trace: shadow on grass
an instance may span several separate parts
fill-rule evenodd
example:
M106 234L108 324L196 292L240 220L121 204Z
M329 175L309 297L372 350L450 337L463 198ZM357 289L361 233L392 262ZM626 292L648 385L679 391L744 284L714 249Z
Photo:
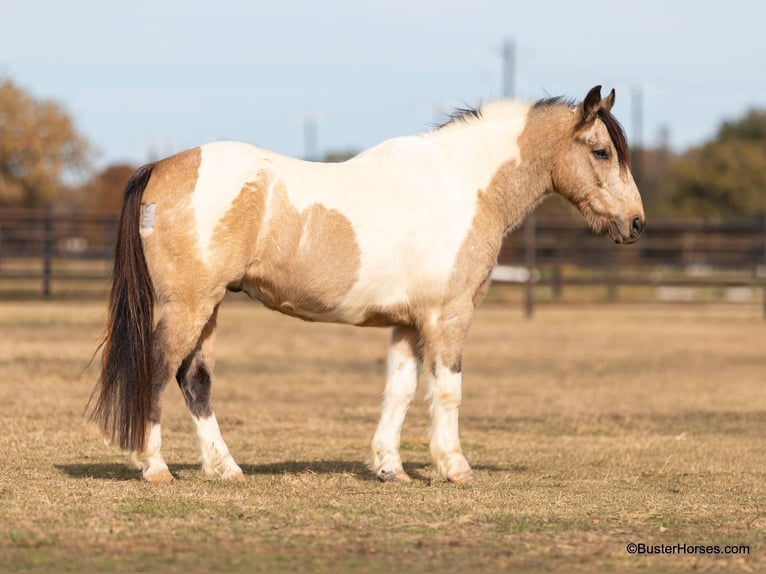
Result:
M126 464L114 463L89 463L87 464L55 464L54 467L58 470L63 472L72 478L85 479L89 478L105 480L114 480L123 481L136 480L141 477L139 471L128 467Z
M305 474L331 475L336 474L350 475L361 481L372 481L377 480L362 462L354 461L321 460L319 461L289 461L257 465L247 464L240 465L245 476ZM141 476L139 471L118 463L88 463L86 464L55 464L55 468L73 478L124 481L140 480ZM413 480L429 483L433 480L432 471L423 471L432 467L431 463L404 463L404 469ZM177 478L179 472L201 471L199 464L169 464L170 470ZM476 471L507 472L510 469L489 465L478 465L473 467Z

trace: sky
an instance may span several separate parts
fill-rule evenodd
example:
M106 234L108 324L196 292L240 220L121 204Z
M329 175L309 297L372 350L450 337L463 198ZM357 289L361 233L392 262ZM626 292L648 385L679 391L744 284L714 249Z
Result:
M502 45L512 40L515 53L515 93L527 101L558 94L581 100L594 84L617 90L614 114L624 124L629 141L658 146L666 132L670 146L678 152L712 138L722 120L739 117L752 107L766 107L766 3L756 0L698 1L660 0L594 2L550 0L517 2L513 0L309 1L161 0L121 2L83 0L1 0L0 73L39 98L55 99L72 115L78 128L98 151L97 166L123 162L137 164L217 139L236 139L301 158L314 148L305 137L307 121L316 124L316 149L320 154L365 149L385 139L428 130L455 107L473 106L502 96ZM636 94L641 94L642 128L638 129Z

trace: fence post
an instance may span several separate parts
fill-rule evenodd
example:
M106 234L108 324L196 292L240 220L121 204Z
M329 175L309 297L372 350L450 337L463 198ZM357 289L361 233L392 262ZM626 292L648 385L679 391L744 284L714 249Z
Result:
M42 293L45 298L50 297L51 293L52 260L53 256L53 225L52 216L50 208L46 208L43 217L43 266L42 289Z
M766 320L766 214L762 218L762 245L763 249L762 258L762 263L763 267L761 271L763 288L762 289L763 318Z
M532 318L534 311L534 283L535 279L534 275L536 264L536 215L533 213L527 217L524 229L524 237L525 265L527 269L528 276L525 284L524 311L526 318Z
M611 248L608 253L607 284L607 297L609 302L615 302L618 297L618 286L620 269L619 268L619 258L611 245Z
M555 259L552 271L552 295L554 299L560 299L562 295L562 286L563 282L562 271L561 252L558 248L555 253Z

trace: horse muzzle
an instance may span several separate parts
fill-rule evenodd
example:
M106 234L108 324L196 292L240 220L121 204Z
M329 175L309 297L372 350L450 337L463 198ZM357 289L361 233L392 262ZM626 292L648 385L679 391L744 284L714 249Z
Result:
M631 244L636 242L641 236L645 227L645 218L637 215L627 219L613 219L609 227L609 235L616 244Z

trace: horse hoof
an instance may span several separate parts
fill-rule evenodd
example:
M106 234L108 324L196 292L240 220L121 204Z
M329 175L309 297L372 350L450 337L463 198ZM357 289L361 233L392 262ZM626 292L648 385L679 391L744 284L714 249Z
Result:
M242 471L238 469L236 472L226 473L216 478L220 480L230 481L243 482L245 479L244 475Z
M470 471L461 472L447 477L447 480L455 484L468 484L476 482L476 478L473 472L469 470Z
M244 474L238 465L233 460L232 459L229 463L220 463L215 466L203 466L203 471L207 478L213 480L221 480L244 481Z
M388 471L382 470L377 473L378 479L382 482L407 483L411 482L411 478L402 470L394 471Z
M152 473L143 473L143 479L149 482L158 484L163 483L167 483L171 482L175 480L173 476L167 468L164 468Z

